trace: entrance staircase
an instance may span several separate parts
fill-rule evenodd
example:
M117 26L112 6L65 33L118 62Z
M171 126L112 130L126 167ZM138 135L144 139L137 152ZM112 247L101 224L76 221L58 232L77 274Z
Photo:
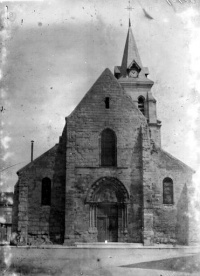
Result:
M112 242L100 242L88 243L84 243L76 242L75 245L78 248L104 248L102 249L109 248L141 248L145 246L141 243L128 243Z

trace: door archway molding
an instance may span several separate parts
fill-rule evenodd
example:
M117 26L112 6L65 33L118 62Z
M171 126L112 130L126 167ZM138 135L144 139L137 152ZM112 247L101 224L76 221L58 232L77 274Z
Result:
M105 205L113 205L117 208L118 220L117 224L118 226L117 232L118 230L119 236L127 233L127 205L129 202L129 195L127 190L125 186L117 178L111 177L102 177L96 181L90 188L87 194L85 203L90 205L89 212L89 233L98 233L98 227L97 223L98 217L98 213L100 206Z
M102 190L107 187L108 187L113 190L116 194L117 202L120 203L129 203L129 195L127 190L120 180L119 182L119 180L117 178L111 177L103 177L99 179L91 186L91 187L88 192L86 198L86 203L98 203L96 195Z

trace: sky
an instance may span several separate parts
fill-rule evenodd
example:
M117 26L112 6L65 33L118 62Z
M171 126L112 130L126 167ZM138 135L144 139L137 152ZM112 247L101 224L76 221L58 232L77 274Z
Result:
M128 1L114 0L45 0L27 1L0 1L1 20L0 24L1 54L0 86L1 92L1 129L0 133L1 145L0 160L1 175L0 190L5 191L13 191L17 178L16 172L30 161L31 140L34 140L34 159L58 143L65 123L65 117L69 115L106 67L113 72L113 68L121 63L128 27L129 12L127 11ZM133 9L130 14L133 31L143 65L149 68L150 73L149 78L155 82L152 91L157 101L157 111L158 119L162 121L162 148L200 173L200 52L200 0L132 0L131 5Z

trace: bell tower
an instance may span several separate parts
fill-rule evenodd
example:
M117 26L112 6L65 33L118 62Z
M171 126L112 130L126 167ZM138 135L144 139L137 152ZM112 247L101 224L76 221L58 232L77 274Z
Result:
M149 128L150 132L150 136L157 145L161 147L161 137L160 133L161 123L157 118L156 105L156 101L152 94L151 89L154 83L152 80L148 79L149 72L148 68L143 66L140 57L136 43L133 34L131 26L131 22L129 18L129 26L125 46L121 66L115 66L114 70L114 74L117 79L126 92L131 96L135 104L142 113L146 118Z

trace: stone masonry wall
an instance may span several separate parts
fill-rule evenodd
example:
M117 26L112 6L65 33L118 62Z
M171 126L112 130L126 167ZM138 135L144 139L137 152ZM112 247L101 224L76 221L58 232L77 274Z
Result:
M18 213L19 209L18 211L19 201L19 182L17 182L14 187L14 190L13 201L15 204L13 205L12 212L12 232L17 232L18 230Z
M69 244L76 242L92 242L97 241L97 232L90 228L90 205L86 201L87 196L94 183L100 178L109 177L118 179L125 187L129 196L127 207L127 229L118 229L118 242L142 242L146 245L157 243L187 244L194 239L194 234L190 234L191 225L188 214L189 204L188 193L192 193L191 185L192 170L181 162L156 146L154 142L150 140L149 129L145 118L134 104L131 97L127 95L110 71L106 69L73 112L66 119L66 124L58 144L22 169L18 172L19 180L15 187L13 215L13 231L20 233L20 244L64 243ZM111 167L101 167L101 133L105 128L110 128L115 132L117 139L117 166ZM166 176L173 179L174 204L168 205L163 205L163 180ZM42 180L45 176L51 179L51 206L41 206L41 188ZM110 101L110 107L106 110L105 103L106 96Z
M137 242L141 242L142 238L142 220L141 215L142 211L142 181L141 170L142 166L141 157L140 132L140 126L146 124L145 119L135 106L129 96L128 97L110 71L106 69L70 116L67 119L67 138L66 177L65 239L65 243L69 244L78 241L84 242L93 241L97 241L96 235L89 232L89 206L85 202L86 197L93 183L102 177L109 176L114 177L121 181L126 188L130 196L130 202L128 206L128 234L123 234L120 241ZM100 133L107 128L114 130L117 138L117 167L101 167L100 154ZM110 97L110 109L105 109L105 97Z
M154 242L154 234L153 215L153 203L152 205L153 190L152 177L153 177L152 173L151 162L152 162L151 157L151 147L149 135L149 129L148 127L144 127L141 129L142 133L141 137L142 141L142 173L143 179L142 177L143 187L143 239L144 245L152 245Z
M17 226L15 223L15 229L17 233L20 237L20 240L17 242L21 245L26 245L28 241L27 232L28 234L28 203L27 205L28 199L28 183L26 180L26 176L21 175L23 176L19 177L19 178L15 192L14 199L15 212L13 212L13 219L16 223L17 220Z
M18 210L19 208L18 217L18 231L25 244L36 244L52 242L59 243L63 243L64 233L64 213L65 191L65 144L60 143L60 145L57 145L21 170L19 172L19 199ZM51 206L41 206L41 194L42 180L45 176L51 179ZM14 213L14 220L16 219Z
M191 184L191 180L193 171L188 167L181 162L162 150L153 148L155 149L152 152L153 161L152 166L152 170L154 171L153 192L154 190L153 197L154 219L154 235L155 233L154 242L157 243L170 243L175 244L175 243L188 245L189 229L188 202L188 189L187 187ZM165 177L170 177L173 181L174 204L163 204L163 181Z

